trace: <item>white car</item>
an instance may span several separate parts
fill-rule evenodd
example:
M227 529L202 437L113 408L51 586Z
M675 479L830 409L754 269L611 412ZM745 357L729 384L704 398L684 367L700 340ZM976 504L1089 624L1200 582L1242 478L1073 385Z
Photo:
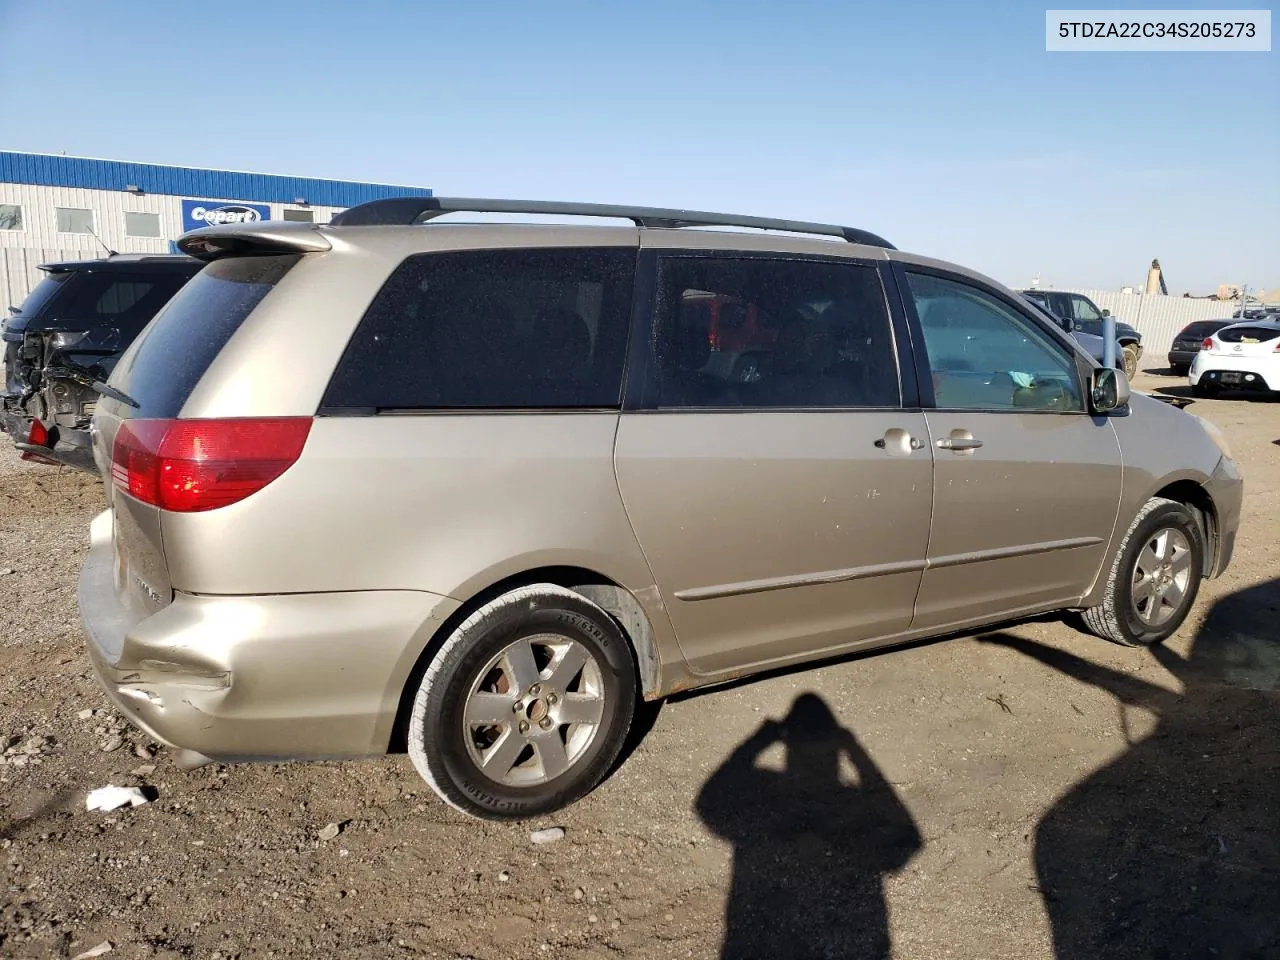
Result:
M1280 393L1280 320L1243 321L1223 328L1204 340L1190 367L1188 380L1197 396L1211 397L1223 390L1239 390Z

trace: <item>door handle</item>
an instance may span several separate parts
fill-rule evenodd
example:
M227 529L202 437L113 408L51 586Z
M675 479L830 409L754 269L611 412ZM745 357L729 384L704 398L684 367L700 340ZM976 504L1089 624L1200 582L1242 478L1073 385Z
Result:
M955 451L968 451L983 447L983 441L970 437L954 437L948 437L940 438L936 441L936 445L940 448Z
M893 455L904 456L923 447L922 441L911 435L904 429L895 427L888 430L885 435L874 440L874 446Z

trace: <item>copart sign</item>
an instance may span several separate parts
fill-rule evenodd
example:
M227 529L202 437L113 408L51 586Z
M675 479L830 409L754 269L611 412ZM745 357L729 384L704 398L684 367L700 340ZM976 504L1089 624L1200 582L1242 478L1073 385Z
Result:
M266 205L207 200L197 200L183 199L182 204L183 232L203 227L256 222L270 219L270 208Z

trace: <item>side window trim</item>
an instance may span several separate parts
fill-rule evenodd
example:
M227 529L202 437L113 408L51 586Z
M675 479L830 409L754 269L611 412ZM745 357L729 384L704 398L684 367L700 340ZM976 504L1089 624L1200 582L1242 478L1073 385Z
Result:
M908 319L892 262L878 259L783 253L771 251L728 249L641 247L636 269L633 305L632 336L628 357L623 412L677 414L731 412L745 413L788 409L895 410L918 411L923 407L923 397ZM786 408L778 407L728 407L660 408L657 403L657 384L653 376L655 368L654 349L660 334L658 304L659 278L662 261L674 259L707 259L711 258L844 265L869 267L875 270L885 299L900 391L900 401L897 407Z
M1047 331L1057 350L1063 354L1064 366L1069 364L1075 378L1075 385L1081 397L1085 397L1087 376L1082 364L1080 352L1064 339L1070 336L1042 319L1001 291L967 276L942 269L892 260L892 268L901 301L906 314L913 345L919 343L919 349L914 351L915 366L922 405L928 409L964 412L1035 414L1058 416L1090 416L1086 403L1085 410L1055 411L1030 408L1012 409L995 407L988 409L939 407L933 389L932 373L924 343L924 331L911 293L907 273L914 273L934 277L970 287L995 299L1026 322L1042 331Z

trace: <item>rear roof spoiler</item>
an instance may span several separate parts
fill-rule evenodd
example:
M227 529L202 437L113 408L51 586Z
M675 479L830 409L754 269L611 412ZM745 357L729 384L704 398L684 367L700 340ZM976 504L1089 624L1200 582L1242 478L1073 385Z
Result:
M315 224L300 222L266 221L258 223L203 227L184 234L177 242L178 248L187 255L206 261L232 256L256 256L277 254L323 252L333 249L330 242L320 233Z

